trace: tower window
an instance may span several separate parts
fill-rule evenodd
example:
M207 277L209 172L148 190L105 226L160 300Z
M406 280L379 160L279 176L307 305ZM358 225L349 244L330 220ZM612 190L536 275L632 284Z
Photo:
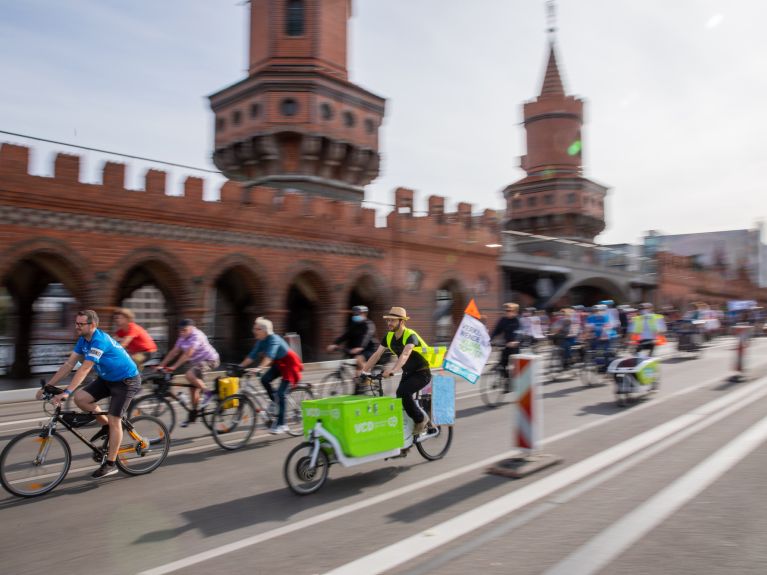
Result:
M533 196L534 197L528 197L527 200L527 206L529 207L533 207L537 205L537 198Z
M373 120L369 118L367 118L364 123L365 127L365 130L367 134L373 134L375 130L375 124Z
M302 36L304 33L305 22L304 21L304 0L288 0L286 4L286 23L285 32L287 36Z
M260 112L260 105L257 103L252 103L250 107L250 117L252 118L256 118L259 116Z
M347 111L346 110L343 114L343 121L345 126L348 127L353 127L355 124L355 117L351 112Z
M576 202L576 194L574 193L568 193L567 196L567 203L570 204L575 204Z
M241 124L242 119L242 115L241 111L237 110L236 109L233 113L232 118L233 125L237 126Z
M297 113L298 109L298 104L295 100L291 98L283 99L280 105L280 111L282 115L287 116L293 116Z
M320 106L320 110L321 116L323 120L329 120L333 118L333 110L329 103L324 102Z
M216 129L217 131L221 131L225 129L225 127L226 123L224 118L223 117L220 117L216 118Z

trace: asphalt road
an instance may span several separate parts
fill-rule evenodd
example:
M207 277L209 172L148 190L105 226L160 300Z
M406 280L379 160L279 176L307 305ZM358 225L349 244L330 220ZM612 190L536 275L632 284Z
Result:
M70 441L76 459L68 477L52 494L26 501L0 492L0 554L3 574L54 572L77 573L279 573L292 574L347 573L542 573L561 574L594 573L767 573L767 486L763 471L767 466L767 339L754 340L748 355L750 381L730 383L734 357L733 340L719 339L698 360L666 356L660 393L627 409L616 407L611 385L586 388L575 378L544 385L544 453L563 458L561 463L516 481L485 472L489 466L517 454L512 445L514 404L491 410L481 403L476 386L459 382L454 443L445 459L429 463L414 450L407 457L350 468L332 466L327 484L317 493L301 498L287 490L281 473L286 454L301 439L267 436L264 430L243 450L228 453L216 446L201 424L174 433L172 451L164 465L150 475L139 477L114 476L97 482L88 476L95 467L76 440ZM40 402L0 405L0 448L23 429L39 426Z

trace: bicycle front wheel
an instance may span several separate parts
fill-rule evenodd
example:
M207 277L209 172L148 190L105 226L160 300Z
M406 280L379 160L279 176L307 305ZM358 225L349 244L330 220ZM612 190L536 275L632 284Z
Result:
M166 427L160 419L147 415L141 415L123 422L123 437L118 453L116 463L119 469L130 475L143 475L151 472L161 465L167 456L170 445L170 436Z
M329 461L326 453L321 449L319 450L316 465L311 467L311 459L314 443L310 442L304 442L294 447L288 455L284 465L284 477L290 489L298 495L307 495L315 492L320 489L327 479L329 468Z
M340 371L336 371L325 376L320 382L320 393L327 397L353 394L354 388L353 382L344 380Z
M509 384L498 369L494 369L493 371L483 374L480 380L480 396L485 405L491 408L497 407L503 403L506 395L509 391Z
M416 442L416 447L420 454L428 460L437 460L442 458L448 451L451 445L453 436L453 430L452 426L445 426L439 425L435 426L430 423L427 429L426 435L421 436L420 441Z
M243 394L233 394L222 400L212 418L211 430L214 439L219 446L228 450L235 450L245 445L251 438L255 430L257 422L257 412L255 406L248 397Z
M128 412L129 419L143 415L148 415L161 420L167 429L169 434L172 433L176 423L176 415L172 404L166 397L159 395L151 394L135 398L131 403Z
M24 497L32 497L41 495L51 491L64 479L71 465L71 451L67 442L57 434L41 437L41 430L29 430L13 438L6 446L0 455L0 481L5 489L13 495Z
M284 424L286 425L288 433L293 436L298 436L303 435L302 401L314 399L312 389L306 384L298 384L288 390L285 399L285 417Z

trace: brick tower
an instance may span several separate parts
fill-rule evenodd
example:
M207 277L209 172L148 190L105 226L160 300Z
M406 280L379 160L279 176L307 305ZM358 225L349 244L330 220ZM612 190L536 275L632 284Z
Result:
M364 194L363 188L379 175L378 131L384 115L385 100L348 81L347 68L347 27L352 7L352 0L250 0L249 77L210 96L210 104L215 116L215 140L214 163L227 177L251 185L287 189L349 201L362 201Z
M527 173L526 177L503 190L507 205L506 228L532 233L590 241L604 229L604 199L608 188L582 177L582 148L581 129L583 122L583 101L573 96L567 95L559 72L553 16L553 3L549 1L549 54L540 94L536 99L524 104L524 124L526 132L527 152L521 159L521 166Z

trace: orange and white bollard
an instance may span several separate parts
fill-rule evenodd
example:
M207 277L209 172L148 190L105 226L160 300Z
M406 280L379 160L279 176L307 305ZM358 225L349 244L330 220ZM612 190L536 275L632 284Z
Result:
M514 478L519 478L562 461L561 458L539 452L539 442L542 435L543 421L542 398L539 393L539 387L541 380L541 355L513 355L514 367L514 383L517 399L513 412L513 433L512 442L521 452L520 456L502 461L488 469L488 473Z
M745 353L750 335L751 331L751 326L746 324L738 324L733 327L733 331L736 338L736 354L735 371L737 372L731 379L731 381L743 381L746 379L745 372Z

